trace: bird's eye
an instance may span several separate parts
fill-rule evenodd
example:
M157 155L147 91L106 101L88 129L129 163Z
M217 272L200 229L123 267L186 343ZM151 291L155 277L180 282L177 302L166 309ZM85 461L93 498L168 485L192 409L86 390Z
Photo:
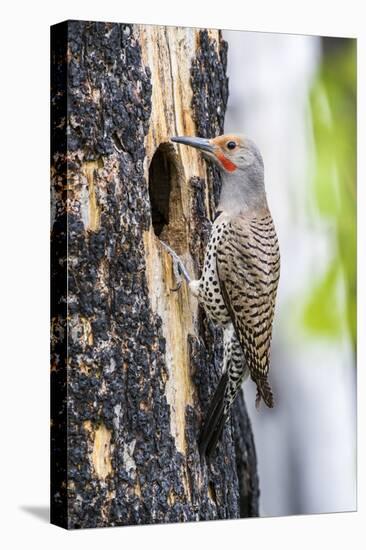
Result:
M229 141L227 144L227 148L231 150L235 149L235 148L237 144L233 141Z

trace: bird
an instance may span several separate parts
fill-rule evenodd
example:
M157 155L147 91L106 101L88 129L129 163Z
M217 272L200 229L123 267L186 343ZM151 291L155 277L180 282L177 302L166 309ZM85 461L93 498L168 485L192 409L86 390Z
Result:
M220 169L222 185L219 200L205 253L201 278L192 281L183 266L181 271L188 280L190 291L196 296L210 318L223 328L223 361L222 374L209 406L201 432L199 442L200 455L210 458L216 448L231 408L243 383L249 376L256 384L256 407L262 399L270 409L274 406L273 393L268 379L272 334L276 297L280 273L280 255L278 239L267 201L264 179L264 163L258 146L245 135L225 134L210 139L192 136L171 136L172 142L198 149L208 161L212 162ZM167 246L177 261L179 257Z

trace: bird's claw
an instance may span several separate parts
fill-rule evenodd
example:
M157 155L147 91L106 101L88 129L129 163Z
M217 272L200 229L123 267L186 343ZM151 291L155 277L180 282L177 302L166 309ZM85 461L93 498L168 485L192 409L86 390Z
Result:
M177 281L177 285L175 288L171 288L171 291L175 292L179 291L182 285L182 274L188 283L192 280L191 279L182 261L175 251L168 245L162 240L161 243L170 255L172 259L174 276Z
M170 292L176 292L180 290L182 283L182 281L179 281L178 285L174 288L169 289L172 291Z
M174 292L175 292L179 291L182 285L181 269L178 261L173 255L172 257L173 267L173 271L176 282L177 280L177 286L174 288L169 289Z

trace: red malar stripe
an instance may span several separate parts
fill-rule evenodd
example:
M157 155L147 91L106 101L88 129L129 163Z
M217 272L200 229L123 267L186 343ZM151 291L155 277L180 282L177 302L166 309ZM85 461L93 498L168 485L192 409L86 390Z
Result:
M237 168L237 166L232 162L223 154L220 152L216 153L216 155L217 157L224 167L224 168L230 172L232 172L236 170Z

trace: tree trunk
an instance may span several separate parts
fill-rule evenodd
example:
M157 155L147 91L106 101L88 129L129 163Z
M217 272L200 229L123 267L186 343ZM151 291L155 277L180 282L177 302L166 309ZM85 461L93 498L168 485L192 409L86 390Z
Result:
M177 285L170 257L161 244L161 239L173 246L193 277L198 277L220 187L219 175L191 148L175 147L168 141L171 135L197 135L209 137L222 133L228 90L226 71L227 46L219 31L72 21L52 27L52 289L51 430L52 454L51 522L69 528L78 528L257 516L259 495L253 436L243 400L240 396L211 464L200 460L197 445L200 428L222 369L222 332L207 318L184 282L179 291L170 291Z

